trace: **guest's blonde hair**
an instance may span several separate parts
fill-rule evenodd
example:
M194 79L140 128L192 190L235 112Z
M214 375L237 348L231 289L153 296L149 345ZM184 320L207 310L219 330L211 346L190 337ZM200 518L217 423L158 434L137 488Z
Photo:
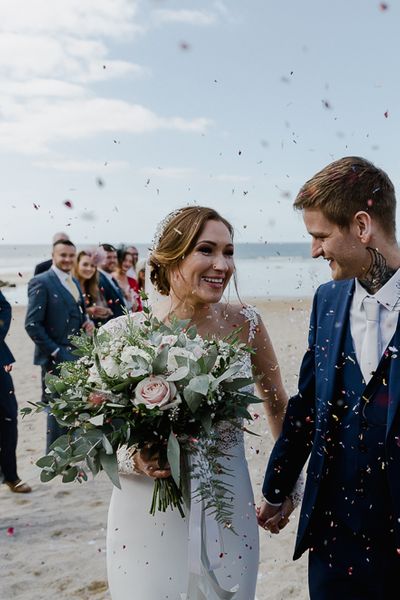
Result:
M227 228L233 241L233 228L231 224L212 208L197 206L188 206L173 212L161 224L161 230L156 240L150 256L150 280L161 295L170 295L170 274L172 269L179 265L181 260L192 251L202 230L207 222L211 220L222 222Z

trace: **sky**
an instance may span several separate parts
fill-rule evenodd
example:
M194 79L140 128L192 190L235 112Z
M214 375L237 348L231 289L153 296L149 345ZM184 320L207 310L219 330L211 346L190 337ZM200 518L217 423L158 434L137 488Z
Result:
M326 164L345 155L363 156L385 170L400 190L400 158L397 135L400 130L400 70L399 3L370 0L187 0L0 0L0 153L1 193L0 244L49 243L54 232L66 230L76 243L148 243L152 238L157 222L171 210L189 204L212 206L233 222L237 242L299 242L308 240L300 215L292 210L292 203L301 185Z

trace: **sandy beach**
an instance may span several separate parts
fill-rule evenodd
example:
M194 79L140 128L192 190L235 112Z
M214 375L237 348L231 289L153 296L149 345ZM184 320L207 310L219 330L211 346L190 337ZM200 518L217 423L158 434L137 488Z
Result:
M45 438L45 415L35 415L19 420L18 468L20 477L31 484L33 491L30 495L14 495L4 486L0 486L0 600L110 600L107 586L105 544L107 512L112 485L104 475L84 484L62 484L59 480L44 484L40 482L35 461L44 454ZM261 560L257 593L257 600L307 600L307 556L293 563L292 557L298 518L298 508L286 529L275 537L261 531ZM288 394L295 393L299 366L306 344L311 300L297 298L293 300L248 300L259 308L268 329L278 357ZM13 322L7 341L16 358L13 374L19 409L40 398L40 369L32 365L33 345L24 330L25 307L20 306L13 308ZM256 501L260 500L260 490L266 463L273 442L263 417L254 425L261 437L247 437L247 454ZM7 287L3 291L7 297Z

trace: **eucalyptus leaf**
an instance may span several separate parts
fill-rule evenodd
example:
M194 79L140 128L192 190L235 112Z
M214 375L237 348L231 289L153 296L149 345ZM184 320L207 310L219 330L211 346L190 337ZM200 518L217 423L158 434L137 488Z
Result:
M239 378L235 378L231 381L227 382L227 381L223 382L222 386L224 390L229 391L236 391L241 390L241 389L254 383L253 379L251 378L241 378L237 377Z
M189 368L186 364L186 366L182 366L172 373L167 377L167 381L171 382L178 381L184 379L188 376L189 372Z
M47 467L51 467L54 464L55 460L53 456L51 455L47 455L40 458L36 461L36 465L41 468Z
M102 439L102 444L105 451L107 455L110 455L114 453L112 446L109 441L106 435L103 434Z
M78 470L75 466L70 468L63 474L62 481L64 483L68 483L74 481L78 473Z
M156 357L153 362L153 373L156 375L164 373L166 369L168 360L169 346L166 346Z
M174 480L178 488L180 484L180 445L174 433L171 430L169 437L167 447L167 458L171 469L171 473Z
M95 426L102 426L104 422L104 414L100 414L88 419L88 422Z
M195 392L203 396L207 396L209 388L210 382L208 375L204 374L197 376L190 380L188 387L191 391Z
M57 476L57 472L52 470L46 471L48 470L42 470L40 474L40 478L41 482L48 482L55 478Z
M186 387L183 392L184 398L193 414L194 413L195 413L204 399L204 396L192 390L188 387Z
M237 373L242 367L241 363L236 363L228 369L213 381L212 385L212 389L216 389L220 383L231 377Z
M117 458L115 454L108 454L102 449L99 454L100 462L102 467L112 482L117 488L121 489L118 473L118 467Z

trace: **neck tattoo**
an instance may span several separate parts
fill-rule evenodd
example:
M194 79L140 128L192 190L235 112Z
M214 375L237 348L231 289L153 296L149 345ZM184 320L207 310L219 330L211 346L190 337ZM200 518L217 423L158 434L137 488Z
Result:
M396 270L389 267L384 256L375 249L368 247L367 249L371 258L371 263L364 277L359 279L360 282L369 294L375 294L394 274Z

